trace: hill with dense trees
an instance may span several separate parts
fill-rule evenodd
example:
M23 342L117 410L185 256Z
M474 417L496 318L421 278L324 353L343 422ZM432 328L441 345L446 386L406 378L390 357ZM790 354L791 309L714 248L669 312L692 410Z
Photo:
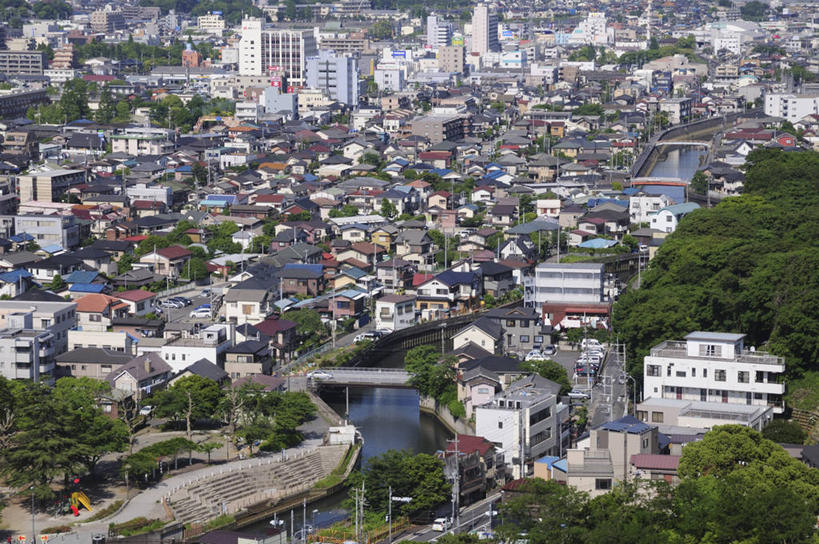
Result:
M641 376L643 360L650 347L666 339L678 339L693 330L739 332L747 334L746 343L786 357L789 379L813 375L819 360L819 153L760 149L749 154L745 190L743 196L727 199L712 209L701 209L691 213L665 241L643 276L641 289L624 292L614 308L614 330L631 349L630 370Z

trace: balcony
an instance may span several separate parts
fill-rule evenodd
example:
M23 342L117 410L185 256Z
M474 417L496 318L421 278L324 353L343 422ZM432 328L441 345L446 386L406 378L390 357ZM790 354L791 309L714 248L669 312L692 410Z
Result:
M721 361L734 362L748 364L781 367L780 369L772 369L769 371L776 372L784 371L785 363L784 358L773 355L763 352L752 352L747 349L730 359L725 359L717 357L695 356L691 356L688 354L686 341L665 341L650 350L650 355L654 357L673 358L720 362Z

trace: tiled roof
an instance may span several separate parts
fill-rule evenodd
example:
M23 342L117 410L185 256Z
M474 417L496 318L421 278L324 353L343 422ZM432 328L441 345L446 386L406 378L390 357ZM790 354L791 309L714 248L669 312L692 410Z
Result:
M643 454L635 454L631 456L630 461L636 468L676 471L680 462L681 456L677 455Z

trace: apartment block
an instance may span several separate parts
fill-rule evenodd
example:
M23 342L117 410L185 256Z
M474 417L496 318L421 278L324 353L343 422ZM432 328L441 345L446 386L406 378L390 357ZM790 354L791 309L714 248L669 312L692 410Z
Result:
M819 114L819 94L789 94L771 93L765 95L765 115L784 118L793 123L809 115Z
M0 330L0 375L8 379L22 379L36 381L41 381L52 384L54 380L55 359L54 335L50 332L19 328L8 328ZM22 320L16 323L13 317L10 324L15 325L22 324Z
M770 406L775 414L783 414L785 385L782 379L785 369L784 358L744 347L744 334L696 331L686 336L683 341L668 340L654 346L644 360L644 375L643 398L665 398L727 404L743 404L749 406Z
M438 48L438 66L440 71L461 74L465 73L466 60L466 48L463 46L444 46Z
M20 75L43 75L43 72L47 65L46 53L39 51L0 51L0 73Z
M331 98L344 104L354 106L358 104L359 98L359 75L358 60L354 57L347 55L340 55L330 51L320 51L318 55L307 58L306 71L306 83L308 87L323 90Z
M85 182L85 172L81 170L54 169L32 172L18 176L18 184L21 203L36 200L50 202L57 201L71 187Z
M120 30L126 30L126 22L122 12L118 11L99 10L92 13L90 19L91 27L94 32L107 33L111 33Z
M289 86L300 87L305 84L305 74L307 57L317 56L318 51L315 38L312 30L292 30L267 28L261 19L245 18L241 26L241 39L239 43L239 75L260 76L283 70Z
M568 264L548 263L541 263L535 269L534 275L524 278L524 305L539 308L545 303L563 303L600 304L604 299L604 265L596 263L572 263Z
M412 120L412 135L427 137L434 145L448 140L450 141L459 140L464 137L464 121L460 116L454 115L426 115Z
M80 229L75 216L49 215L18 215L13 217L15 233L19 234L26 233L31 235L36 243L42 247L56 244L66 249L76 248L80 243Z
M52 302L30 301L2 300L0 304L0 328L23 329L50 332L53 336L54 353L58 354L66 351L68 339L68 331L76 327L76 302Z

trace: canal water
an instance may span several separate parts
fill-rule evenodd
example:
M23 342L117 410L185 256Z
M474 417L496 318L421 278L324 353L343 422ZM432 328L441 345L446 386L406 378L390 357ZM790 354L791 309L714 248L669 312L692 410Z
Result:
M662 177L679 178L685 180L690 180L696 172L704 166L701 161L705 160L707 153L705 149L697 147L686 147L675 147L667 151L665 156L660 158L648 175L651 177Z

